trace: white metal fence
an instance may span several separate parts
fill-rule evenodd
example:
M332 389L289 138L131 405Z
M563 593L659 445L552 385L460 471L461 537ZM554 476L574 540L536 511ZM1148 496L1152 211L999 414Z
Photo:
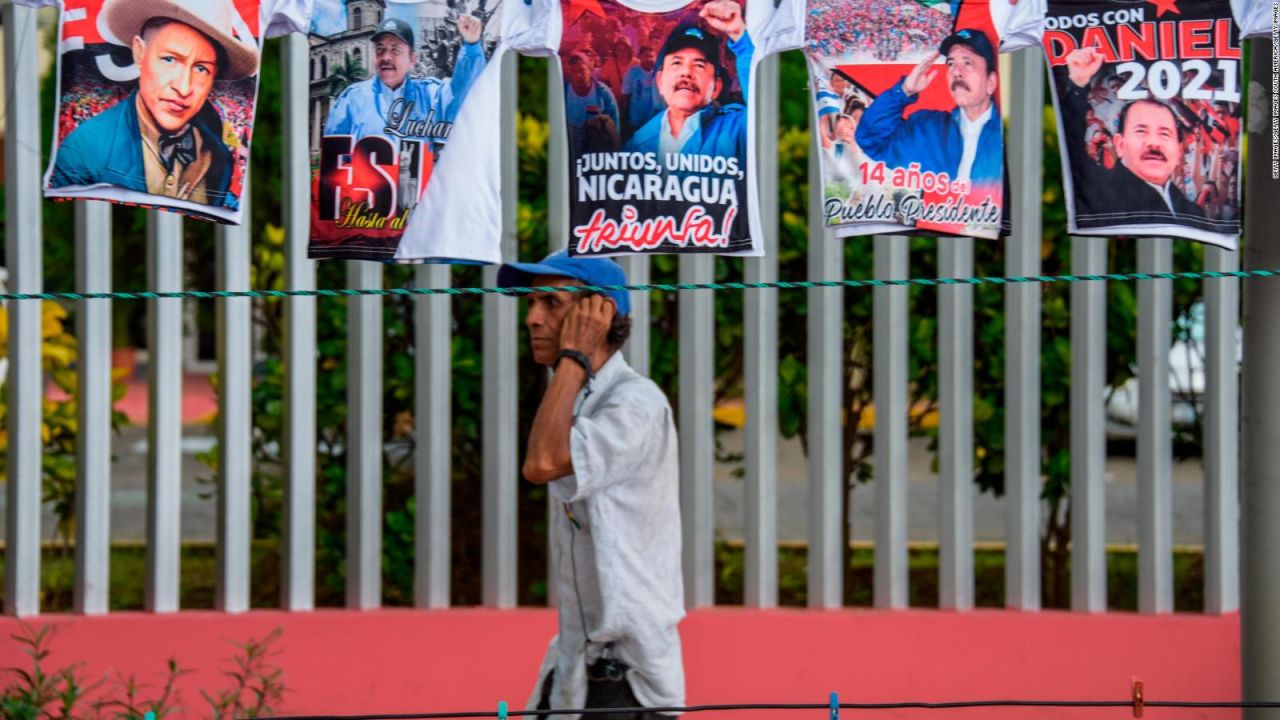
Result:
M1006 285L1006 605L1032 611L1040 605L1040 285ZM1105 283L1087 281L1071 289L1072 608L1087 612L1106 610L1104 469ZM958 610L974 607L973 500L973 290L963 284L939 289L940 403L940 605ZM416 518L414 603L423 608L450 603L450 297L437 295L416 297L416 367ZM1238 387L1235 339L1239 302L1238 279L1206 280L1208 335L1205 450L1205 612L1228 613L1238 605ZM381 601L382 300L369 295L348 300L347 606L371 609ZM907 606L908 287L874 289L876 515L874 604L884 609ZM9 302L8 435L5 613L26 617L40 613L41 421L40 303ZM809 292L809 604L832 608L842 603L841 444L842 290L816 287ZM509 608L516 603L517 306L499 296L483 299L483 603ZM1139 356L1140 610L1169 613L1173 605L1168 369L1172 282L1158 279L1140 284ZM149 412L146 608L157 613L179 610L182 300L148 300ZM691 608L714 603L713 456L714 303L708 292L685 292L680 297L679 379L679 407L686 600ZM219 422L216 607L235 613L249 608L251 319L249 299L218 299ZM745 601L752 608L778 604L777 533L778 291L746 290L746 511ZM110 474L110 300L86 300L77 311L81 395L74 610L87 614L107 613ZM294 611L312 608L315 596L316 482L316 299L290 296L285 302L285 488L282 605ZM12 292L39 292L42 281L39 117L35 11L6 4L6 256ZM1013 57L1010 141L1014 216L1005 269L1008 275L1040 274L1043 60L1030 50ZM286 289L314 290L317 271L306 255L310 172L307 143L308 49L306 38L297 34L284 39ZM744 261L747 281L777 280L777 58L759 70L762 205L766 256ZM77 292L110 291L110 212L101 202L76 203ZM149 290L182 290L182 218L153 211L147 229ZM504 63L504 258L516 258L515 62L509 55ZM217 282L220 289L249 289L250 227L218 229ZM844 277L842 245L811 221L810 279ZM888 235L874 240L876 278L906 278L909 266L909 239ZM944 277L973 274L973 240L940 242L939 271ZM1074 238L1072 272L1105 273L1107 239ZM645 372L649 348L647 303L637 303L629 359ZM1140 240L1140 271L1170 270L1172 240ZM352 261L346 273L349 288L382 288L382 266ZM709 282L714 268L711 257L681 256L681 282ZM451 281L447 265L418 267L415 284L443 288ZM1205 270L1236 269L1236 254L1209 248ZM566 177L555 172L548 185L552 208L564 206ZM648 282L648 258L624 260L631 282ZM566 237L564 214L551 212L550 237ZM551 167L564 158L563 142L553 133ZM558 128L563 109L552 101L551 125Z

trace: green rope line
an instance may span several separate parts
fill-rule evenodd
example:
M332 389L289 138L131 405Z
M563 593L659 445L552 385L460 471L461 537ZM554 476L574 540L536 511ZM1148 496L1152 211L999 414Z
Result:
M908 286L999 285L1026 283L1065 283L1099 281L1131 281L1240 278L1270 278L1280 276L1280 268L1270 270L1181 272L1171 273L1116 273L1092 275L1054 275L993 277L829 280L825 281L791 281L568 286L433 288L352 289L205 291L73 293L75 292L0 293L0 300L88 300L111 299L129 300L324 297L447 295L458 296L496 294L517 296L537 292L571 291L576 292L724 290L764 289L851 288Z

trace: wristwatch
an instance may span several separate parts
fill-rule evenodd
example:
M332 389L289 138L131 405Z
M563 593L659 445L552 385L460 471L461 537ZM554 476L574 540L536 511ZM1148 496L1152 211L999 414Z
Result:
M557 354L555 362L553 367L558 368L559 363L563 358L568 358L574 361L582 367L586 374L589 382L594 378L594 373L592 370L590 361L586 354L579 350L573 349L561 349Z

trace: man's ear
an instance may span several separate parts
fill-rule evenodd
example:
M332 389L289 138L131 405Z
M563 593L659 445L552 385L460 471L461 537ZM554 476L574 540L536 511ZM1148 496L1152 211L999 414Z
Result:
M134 63L140 67L142 64L145 51L145 41L139 36L135 36L131 44L132 54Z

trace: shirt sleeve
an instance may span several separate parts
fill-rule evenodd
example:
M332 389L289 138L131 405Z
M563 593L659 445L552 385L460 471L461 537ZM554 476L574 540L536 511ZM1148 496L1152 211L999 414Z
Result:
M1267 0L1231 0L1232 12L1240 29L1242 38L1270 36L1272 30L1273 4Z
M549 56L554 54L559 45L561 29L561 13L560 0L506 0L503 4L503 36L506 44L521 54L540 56Z
M781 0L775 9L773 5L774 0L751 0L748 10L748 30L756 49L761 57L772 54L802 47L804 36L804 28L803 17L806 5L805 0Z
M670 425L669 410L652 402L639 401L633 396L625 402L612 403L601 408L590 416L575 419L570 438L571 455L574 474L551 483L551 489L557 498L565 502L573 502L599 492L617 483L654 474L656 465L664 455L663 443L667 441Z
M266 28L263 38L277 37L293 32L306 32L309 27L313 0L275 0L270 13L267 17Z
M1000 52L1009 52L1032 47L1037 47L1042 44L1047 6L1046 0L1017 0L1008 13L1005 25L1001 32ZM1009 0L992 0L996 2L1009 3Z

